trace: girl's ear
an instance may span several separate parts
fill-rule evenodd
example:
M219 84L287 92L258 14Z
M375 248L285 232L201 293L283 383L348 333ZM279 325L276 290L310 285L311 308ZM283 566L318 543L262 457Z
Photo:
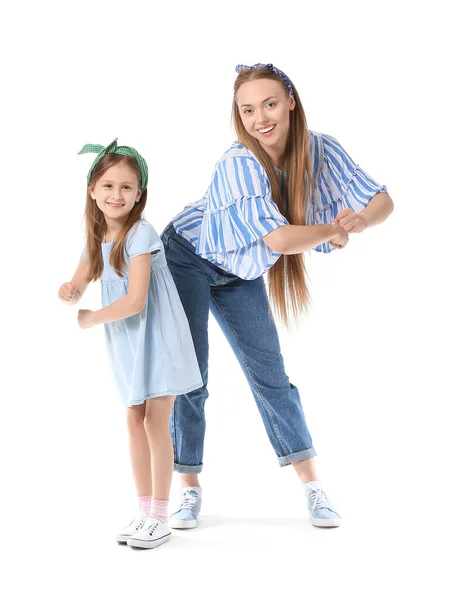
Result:
M94 185L92 186L90 186L89 191L90 196L92 200L95 200L94 191Z
M289 97L289 110L294 110L294 109L296 105L294 97L291 94Z
M136 199L135 202L138 203L140 199L142 194L141 189L139 189L137 193Z

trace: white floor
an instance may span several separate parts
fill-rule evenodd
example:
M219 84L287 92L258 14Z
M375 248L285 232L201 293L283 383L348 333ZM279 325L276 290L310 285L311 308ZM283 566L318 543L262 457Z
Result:
M1 581L8 599L39 598L53 599L157 597L162 598L288 598L297 597L364 599L432 598L445 600L451 598L447 573L450 558L446 547L440 543L442 532L441 524L433 525L432 514L435 498L429 496L423 513L402 509L407 500L392 493L379 513L377 504L379 499L371 500L357 485L355 490L345 494L341 508L344 518L342 528L323 530L310 526L302 501L297 515L294 497L289 504L290 510L285 510L280 493L253 508L256 501L255 489L244 493L244 508L240 516L237 502L226 487L205 503L202 519L197 530L174 531L170 542L154 550L135 550L114 542L116 527L123 525L130 515L118 518L114 501L108 506L76 492L66 505L49 506L46 518L41 518L47 499L39 497L15 528L11 519L6 525L11 532L4 541L3 551L8 563Z

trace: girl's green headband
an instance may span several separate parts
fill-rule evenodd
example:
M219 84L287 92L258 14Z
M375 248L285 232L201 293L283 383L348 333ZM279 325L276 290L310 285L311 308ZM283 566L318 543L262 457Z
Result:
M146 189L148 182L148 169L147 164L143 157L133 148L125 146L117 146L117 138L106 147L101 146L101 145L87 144L80 150L78 154L91 153L98 153L88 173L87 179L89 185L91 178L93 169L96 166L100 159L108 153L113 153L132 157L136 159L141 173L141 189L142 193Z

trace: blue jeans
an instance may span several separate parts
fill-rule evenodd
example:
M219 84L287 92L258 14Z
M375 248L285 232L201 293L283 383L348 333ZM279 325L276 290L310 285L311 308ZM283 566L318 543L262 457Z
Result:
M162 235L168 265L173 277L189 323L204 386L176 399L171 419L171 433L173 441L175 460L175 470L181 473L198 473L202 471L205 428L204 404L208 396L207 386L208 374L208 318L210 309L232 348L244 372L263 420L268 437L278 457L279 465L284 466L316 455L306 423L297 388L290 383L285 371L276 327L270 309L264 279L244 280L223 270L197 255L192 244L179 235L170 223Z

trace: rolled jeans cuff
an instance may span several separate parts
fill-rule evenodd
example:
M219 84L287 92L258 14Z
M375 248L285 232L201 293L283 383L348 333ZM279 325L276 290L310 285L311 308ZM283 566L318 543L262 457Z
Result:
M197 465L184 465L176 463L174 463L174 471L180 473L193 474L197 474L201 472L203 467L203 464Z
M314 448L311 448L301 451L282 457L278 457L278 461L280 466L286 466L294 463L298 461L303 460L309 459L316 456L316 452Z

